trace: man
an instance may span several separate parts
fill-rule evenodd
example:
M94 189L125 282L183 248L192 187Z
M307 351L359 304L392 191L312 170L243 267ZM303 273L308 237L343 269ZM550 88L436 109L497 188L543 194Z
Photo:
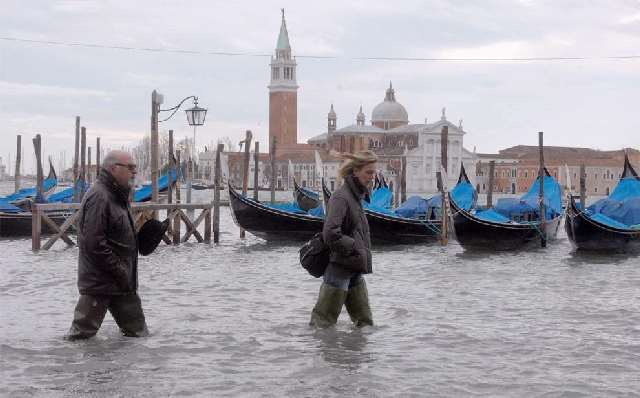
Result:
M124 336L139 337L149 335L140 299L137 293L138 281L137 272L138 246L134 224L129 205L129 196L137 170L132 158L126 151L111 151L104 159L98 179L82 201L79 219L78 244L79 248L78 271L78 285L80 296L75 309L73 322L67 336L68 340L85 339L94 336L99 329L108 309Z

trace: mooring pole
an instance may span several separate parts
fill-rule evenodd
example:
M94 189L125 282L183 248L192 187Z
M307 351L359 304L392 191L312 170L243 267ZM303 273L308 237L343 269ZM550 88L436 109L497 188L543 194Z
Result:
M406 154L403 154L401 158L401 168L400 189L400 203L404 203L406 200L406 180L407 170L406 172L407 165Z
M277 173L276 170L276 146L277 142L276 137L273 137L270 149L271 155L271 187L270 185L271 191L271 204L275 203L275 193Z
M259 142L255 140L254 159L254 195L253 199L257 201L259 200Z
M494 184L495 160L491 160L489 163L489 178L487 196L487 208L491 208L492 206L492 200Z
M220 223L220 190L222 189L221 166L221 156L224 150L224 144L218 144L216 151L215 167L214 176L215 180L214 187L213 227L214 243L219 243Z
M441 175L442 183L442 188L441 233L441 244L445 247L448 243L448 168L448 126L443 126L441 132L441 166L445 173Z
M168 151L169 159L168 163L169 165L168 178L167 203L172 203L173 191L173 185L171 181L172 175L175 171L175 165L173 157L173 130L169 130L169 137L168 147L169 145ZM176 173L176 181L177 179L177 171Z
M79 201L82 201L84 194L84 189L82 189L86 181L86 128L81 126L81 146L80 163L80 167L79 178L82 182L82 186L79 195Z
M100 137L97 137L96 142L96 180L100 173L101 161L101 152L100 141Z
M242 195L246 197L248 190L248 176L249 170L250 152L250 148L252 136L252 132L250 130L246 130L245 140L243 141L244 145L244 154L242 170ZM245 230L240 227L240 238L245 238Z
M37 134L35 138L32 139L35 153L37 169L37 188L36 203L44 199L44 188L43 184L44 180L42 161L41 135Z
M158 116L160 109L160 105L162 102L161 97L155 89L152 93L151 104L151 168L152 194L152 203L159 203L159 191L158 187L159 169L159 156L158 149L159 151L158 140ZM157 220L158 214L157 210L153 210L153 218Z
M88 184L91 184L92 180L92 169L91 171L92 162L91 157L92 159L92 153L90 145L87 149L87 180Z
M581 209L579 210L584 211L586 208L586 169L585 164L581 164L580 167L580 201Z
M15 192L17 192L20 188L20 176L21 156L22 152L21 145L21 135L17 135L17 149L15 167L14 184Z
M543 145L543 132L539 132L539 186L539 201L540 223L541 247L546 247L547 241L546 230L544 196L544 179L545 175L544 168Z
M80 133L80 117L76 115L75 124L75 147L73 169L73 177L74 193L73 202L80 202L80 197L79 174L79 169Z

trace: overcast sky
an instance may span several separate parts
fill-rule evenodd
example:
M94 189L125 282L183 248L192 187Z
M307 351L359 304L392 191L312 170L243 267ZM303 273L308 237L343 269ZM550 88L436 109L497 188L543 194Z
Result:
M200 146L227 135L237 143L250 128L265 149L268 133L269 55L274 51L281 21L280 8L284 7L293 55L298 55L298 138L300 142L326 131L327 113L332 102L338 116L338 128L354 123L361 104L369 125L372 108L383 99L390 80L394 85L397 100L406 107L411 124L437 120L444 106L452 123L464 118L465 148L489 153L518 144L537 145L537 131L545 131L545 144L612 149L640 146L640 0L567 1L498 0L418 1L188 1L42 1L3 0L0 20L0 157L15 159L15 135L22 132L29 162L32 157L31 137L41 132L46 153L55 154L65 150L70 164L73 148L74 116L80 115L92 146L99 135L105 148L129 145L149 133L150 98L153 88L164 94L166 107L171 107L188 95L197 95L208 112L206 124L196 132ZM179 137L193 134L182 111L161 126L161 130L173 129ZM161 49L169 51L124 50L81 46L66 46L19 41L13 39ZM460 59L532 58L575 57L588 59L524 61L476 61ZM400 60L363 60L362 57L458 59L434 61ZM182 53L169 50L195 50L201 54ZM213 52L244 54L231 56L207 54Z

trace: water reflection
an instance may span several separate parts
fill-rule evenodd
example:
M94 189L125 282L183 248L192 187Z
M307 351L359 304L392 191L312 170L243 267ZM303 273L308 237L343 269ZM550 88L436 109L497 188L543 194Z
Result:
M368 339L367 330L372 328L359 328L348 331L341 330L335 327L324 329L318 329L313 332L313 337L317 342L322 358L327 362L338 367L354 371L358 369L362 363L372 362L372 359L365 349L368 344Z
M564 263L570 266L597 265L607 265L616 264L614 265L622 264L638 256L637 254L633 253L609 252L592 252L573 249L562 261Z

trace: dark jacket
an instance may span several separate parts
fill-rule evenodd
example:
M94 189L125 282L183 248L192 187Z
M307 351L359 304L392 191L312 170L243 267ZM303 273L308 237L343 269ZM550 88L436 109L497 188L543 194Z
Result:
M137 291L137 267L138 249L133 219L131 215L128 198L130 190L122 188L118 185L112 175L103 169L96 182L83 199L80 212L78 242L79 249L78 270L78 286L80 294L97 295L120 295Z
M330 263L351 272L372 273L371 247L369 230L369 226L361 202L368 190L358 182L354 176L350 175L345 178L345 183L332 194L328 204L328 209L323 228L323 238L331 250Z

